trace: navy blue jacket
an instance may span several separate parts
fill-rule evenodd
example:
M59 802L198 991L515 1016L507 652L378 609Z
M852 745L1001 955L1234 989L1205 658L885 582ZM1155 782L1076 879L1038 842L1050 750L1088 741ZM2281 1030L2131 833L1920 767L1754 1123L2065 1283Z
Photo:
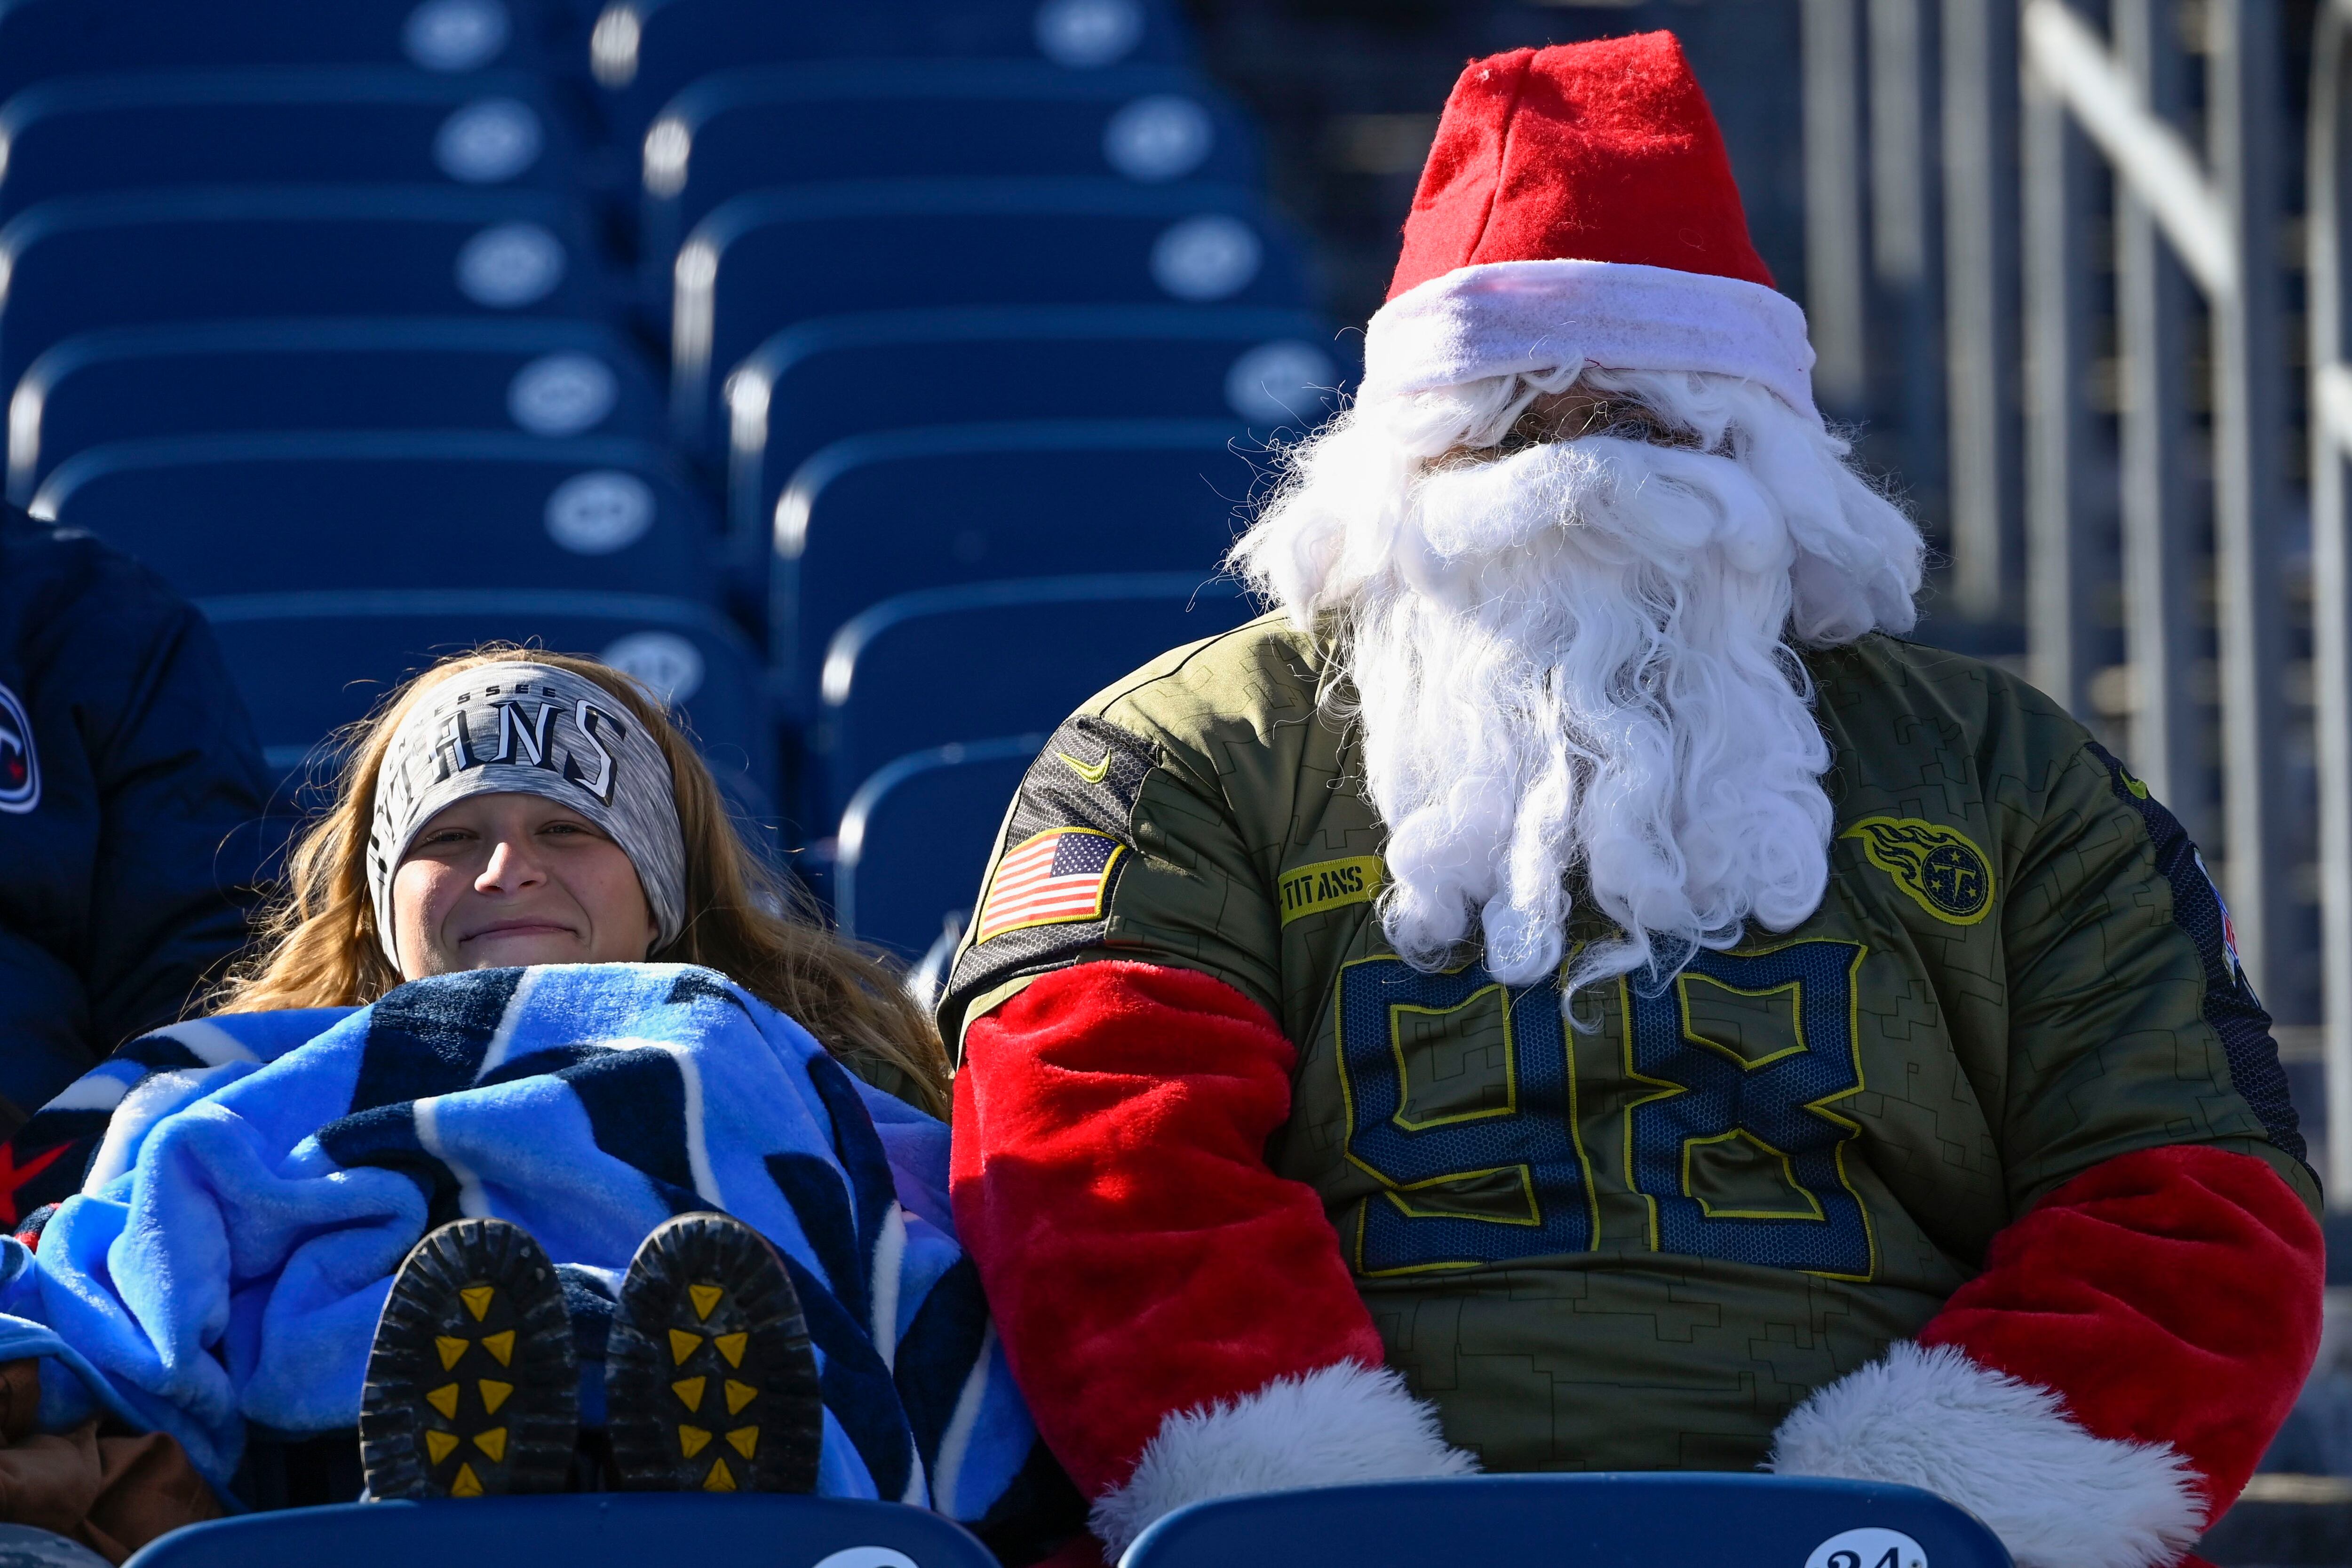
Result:
M195 991L243 945L257 896L261 820L270 787L251 723L205 621L152 571L87 534L57 528L0 507L0 1133L12 1128L123 1040L175 1019Z

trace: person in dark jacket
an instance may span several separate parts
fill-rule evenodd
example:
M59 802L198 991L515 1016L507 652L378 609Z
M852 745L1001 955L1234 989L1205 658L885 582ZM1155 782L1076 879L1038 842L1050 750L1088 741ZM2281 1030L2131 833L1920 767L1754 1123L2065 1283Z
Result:
M123 1041L173 1021L245 943L258 889L262 820L270 785L250 719L204 617L152 572L94 538L0 507L0 1135L5 1135ZM44 1173L16 1153L0 1149L0 1216L12 1221L48 1197L47 1173L70 1191L79 1172Z

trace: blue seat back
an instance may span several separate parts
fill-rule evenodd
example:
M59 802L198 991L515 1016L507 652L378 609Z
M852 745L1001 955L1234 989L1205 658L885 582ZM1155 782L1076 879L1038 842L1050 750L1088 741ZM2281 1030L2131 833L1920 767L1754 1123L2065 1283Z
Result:
M719 203L752 190L842 179L1114 177L1155 185L1185 179L1251 186L1262 177L1255 131L1229 101L1196 76L1167 67L1134 66L1079 73L1033 61L893 60L769 67L729 71L695 82L668 105L646 140L643 254L667 292L671 259L683 236Z
M59 467L35 498L36 513L96 534L142 559L190 597L322 589L434 589L453 587L612 590L698 599L715 592L711 525L697 497L657 448L635 441L596 438L549 441L517 434L340 434L171 438L95 446Z
M659 388L637 350L604 326L549 319L257 321L106 329L68 338L38 356L21 381L8 434L8 495L18 506L29 503L39 482L61 463L98 444L162 437L250 432L457 430L521 432L540 436L621 435L657 438L664 431Z
M1212 578L1235 534L1235 510L1254 479L1250 467L1234 450L1235 427L1206 421L1071 421L892 432L845 440L809 459L779 508L770 630L779 689L803 716L812 712L822 656L834 633L854 615L894 594L996 580L1109 572L1166 571Z
M835 914L845 935L887 948L911 962L931 949L950 920L969 919L996 837L1023 776L1046 738L1042 733L938 748L896 759L874 774L857 791L842 819L834 873Z
M884 182L793 188L735 197L698 224L678 257L673 320L673 406L683 439L703 441L718 380L775 332L803 320L846 312L924 307L1183 304L1306 308L1310 292L1297 250L1245 191L1213 186L1139 187L1113 181Z
M689 1494L593 1493L428 1502L370 1502L257 1513L184 1528L152 1542L131 1559L142 1568L247 1568L257 1563L332 1565L336 1568L410 1568L422 1562L442 1568L501 1568L527 1559L579 1568L675 1562L690 1543L692 1555L716 1563L756 1563L779 1568L994 1568L994 1558L970 1533L928 1510L890 1503L749 1493L719 1499Z
M948 57L1040 60L1064 69L1085 70L1134 63L1187 64L1192 54L1185 27L1173 0L868 0L857 5L777 5L769 0L614 0L598 19L592 45L592 70L605 91L605 112L616 141L631 147L657 112L691 81L740 66L803 60Z
M1689 1565L1733 1561L1816 1568L2010 1568L2011 1559L1998 1538L1971 1514L1913 1487L1736 1473L1668 1473L1484 1477L1261 1494L1183 1508L1155 1522L1122 1558L1123 1568L1295 1568L1303 1562L1346 1563L1351 1568L1452 1568L1474 1542L1482 1559Z
M788 329L763 343L729 379L729 508L731 529L751 538L769 528L782 487L809 455L837 439L877 430L956 422L974 413L973 388L985 387L984 412L1000 419L1152 417L1237 419L1254 444L1313 428L1338 407L1339 392L1353 381L1347 340L1338 340L1310 312L1143 305L1139 307L1020 307L948 311L876 312L816 319Z
M0 183L0 221L52 198L193 184L284 183L518 185L568 191L578 178L567 130L535 78L509 71L449 76L383 68L325 68L305 71L268 70L76 78L36 84L0 105L0 130L8 152Z
M827 651L822 680L822 705L811 747L831 791L820 821L829 825L857 786L887 761L912 752L1009 734L1050 731L1088 697L1166 652L1231 630L1255 617L1256 609L1235 580L1181 573L1103 575L983 583L895 596L857 615L836 632Z
M714 771L744 808L763 818L772 809L775 759L756 656L730 624L705 605L644 595L484 587L417 591L386 590L220 595L198 600L251 713L268 760L282 773L297 773L337 728L364 717L394 685L442 657L498 639L597 658L635 675L685 713Z
M189 70L226 67L342 64L385 65L457 74L498 67L530 70L542 64L525 0L0 0L0 102L37 80L134 70Z
M77 333L107 327L254 318L521 315L593 316L608 297L573 204L544 193L318 187L192 187L174 191L75 198L45 203L0 226L0 259L8 268L0 305L0 387L11 389L39 352Z

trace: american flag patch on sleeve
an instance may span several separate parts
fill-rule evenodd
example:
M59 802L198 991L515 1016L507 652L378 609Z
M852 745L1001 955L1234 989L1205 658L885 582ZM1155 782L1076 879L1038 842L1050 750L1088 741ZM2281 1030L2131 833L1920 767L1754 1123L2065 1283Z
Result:
M1035 834L1006 852L1000 861L975 924L972 941L980 944L1010 931L1034 926L1093 920L1101 917L1111 876L1125 846L1105 832L1066 826Z

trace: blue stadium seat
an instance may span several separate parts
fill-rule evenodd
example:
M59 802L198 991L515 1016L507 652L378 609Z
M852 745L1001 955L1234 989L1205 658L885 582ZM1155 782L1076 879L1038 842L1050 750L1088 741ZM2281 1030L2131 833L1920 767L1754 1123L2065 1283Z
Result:
M908 961L919 959L940 940L943 931L969 920L997 832L1021 779L1047 737L1041 733L946 747L898 758L876 772L856 793L842 819L833 869L835 915L845 935L891 950Z
M856 615L833 636L823 667L820 716L810 747L830 792L818 821L830 822L858 785L890 758L947 744L1052 728L1091 695L1169 650L1214 636L1253 619L1256 607L1230 578L1207 580L1196 572L1083 576L988 582L897 595Z
M1737 1473L1654 1472L1651 1473L1476 1477L1454 1480L1405 1481L1262 1494L1189 1506L1159 1520L1126 1552L1122 1568L1297 1568L1301 1563L1349 1564L1349 1568L1452 1568L1474 1542L1479 1558L1585 1563L1652 1563L1683 1568L1729 1562L1783 1564L1794 1568L2010 1568L2011 1559L1999 1539L1975 1517L1927 1491L1905 1486Z
M761 188L850 179L1115 176L1151 185L1189 179L1251 186L1262 178L1255 133L1240 112L1200 78L1171 67L1136 66L1080 74L1034 61L893 60L777 66L729 71L696 81L670 103L645 138L642 253L667 289L670 260L686 233L718 204Z
M769 630L779 694L799 717L813 715L823 655L835 632L860 612L896 594L994 580L1116 572L1186 572L1203 581L1217 571L1255 475L1234 449L1236 427L1206 420L1034 422L887 432L838 442L808 460L779 506Z
M519 430L540 436L615 435L658 437L663 431L660 391L635 348L599 324L548 319L236 321L108 329L70 337L38 356L17 384L8 428L7 494L19 506L29 502L40 480L64 461L97 444L169 436L310 430Z
M525 0L0 0L0 102L37 80L137 70L194 70L226 67L348 64L400 66L454 75L496 66L528 70L542 64Z
M188 596L352 588L601 589L701 600L713 595L712 527L698 500L655 446L610 437L549 441L505 433L336 433L167 438L94 446L58 467L34 499L35 513L96 534L139 558Z
M441 657L497 638L602 659L634 674L686 713L714 769L744 808L765 817L774 795L774 736L766 716L757 657L730 623L707 606L649 595L553 591L487 585L419 591L390 590L220 595L198 600L254 718L267 760L284 775L299 772L336 728L362 718L394 685Z
M90 78L39 83L0 105L0 131L8 151L0 179L0 221L48 199L192 184L284 183L519 185L568 191L578 182L568 132L536 79L511 71L450 77L385 68L331 68Z
M862 182L790 188L734 197L699 223L677 256L673 328L673 408L682 437L702 443L718 380L776 331L800 321L844 312L928 307L1177 303L1305 308L1310 291L1298 251L1245 191L1212 186L1140 187L1108 180Z
M562 1563L568 1568L633 1568L680 1560L688 1542L696 1559L774 1568L880 1568L919 1563L922 1568L995 1568L995 1560L977 1540L952 1522L927 1510L898 1504L751 1493L716 1499L685 1493L606 1493L424 1502L371 1502L256 1513L185 1528L156 1540L131 1559L142 1568L247 1568L262 1563L343 1568L414 1568L421 1563L464 1568L478 1563Z
M70 336L95 329L176 321L298 317L463 316L505 314L595 317L610 298L573 204L543 192L289 187L206 187L48 201L0 227L0 388L12 389L38 353Z
M801 463L820 447L849 434L967 420L975 411L975 389L985 389L982 411L998 419L1114 417L1237 418L1255 440L1312 428L1338 405L1333 390L1352 382L1349 340L1338 339L1310 312L1242 308L1138 307L1016 307L941 311L875 312L819 319L788 329L760 345L728 380L730 528L743 537L761 536L770 526L776 499Z
M855 5L782 5L771 0L612 0L595 23L590 48L593 75L605 91L605 112L616 141L629 146L672 98L699 78L740 66L814 59L898 59L948 57L1040 60L1065 69L1086 70L1135 63L1187 64L1192 55L1186 28L1173 0L866 0Z

